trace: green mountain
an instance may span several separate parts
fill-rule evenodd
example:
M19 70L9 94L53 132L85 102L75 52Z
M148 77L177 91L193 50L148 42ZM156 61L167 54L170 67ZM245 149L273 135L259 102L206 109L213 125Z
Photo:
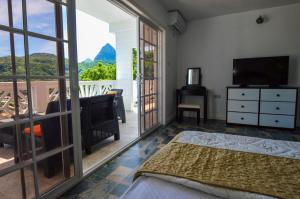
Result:
M57 75L58 71L57 70L57 56L52 54L42 53L36 53L29 56L30 70L31 75L46 75L48 76ZM6 56L4 57L0 57L0 74L3 75L12 75L12 67L11 60L10 56ZM17 74L20 75L25 75L25 58L23 57L16 57L16 64Z
M94 60L96 62L101 62L111 64L115 64L116 62L116 50L108 43L105 45L104 45L96 56Z

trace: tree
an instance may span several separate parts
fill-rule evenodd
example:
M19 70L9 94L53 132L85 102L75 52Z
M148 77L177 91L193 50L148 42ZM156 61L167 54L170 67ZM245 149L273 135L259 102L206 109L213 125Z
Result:
M91 68L84 71L80 76L80 80L86 81L101 80L116 80L116 64L107 64L102 62L98 62L97 65Z
M137 76L137 49L135 48L132 49L133 59L133 80L136 80Z

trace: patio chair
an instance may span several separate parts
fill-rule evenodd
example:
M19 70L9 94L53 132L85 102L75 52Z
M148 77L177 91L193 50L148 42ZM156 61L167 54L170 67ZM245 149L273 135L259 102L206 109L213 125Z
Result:
M6 144L14 146L15 144L15 136L13 127L4 127L6 128L1 128L0 131L0 147L4 147L4 144ZM0 121L1 124L3 122L4 124L4 120L2 120L2 122Z
M10 145L14 150L14 159L16 163L20 161L20 159L25 160L31 158L32 154L31 146L30 133L30 128L25 126L25 124L21 124L20 127L20 140L21 142L19 148L17 142L16 128L15 126L11 127L7 127L0 129L0 147L4 147L4 144ZM33 130L35 137L36 153L41 153L39 152L43 151L44 146L41 133L40 132L40 125L36 122L34 125L34 130ZM19 119L23 119L28 117L28 114L23 114L18 116ZM12 116L11 119L7 119L6 121L12 121L16 119L15 116ZM20 153L18 153L18 150L20 150ZM2 120L2 122L4 121L6 120ZM21 157L18 156L21 155Z
M88 99L87 107L82 107L82 112L83 110L81 121L82 126L81 129L83 145L83 149L85 150L86 154L90 154L92 146L109 137L114 136L115 141L120 139L119 127L116 110L116 106L114 102L114 95L101 95L99 96L95 96Z
M45 151L50 151L62 146L62 138L63 136L65 140L65 143L72 142L72 121L70 113L67 117L67 126L66 128L68 129L65 135L61 135L61 119L59 116L57 117L48 118L41 121L41 128L44 141L45 149ZM44 162L44 174L47 178L51 178L63 168L62 161L62 154L60 153L53 156L47 158ZM46 113L47 114L55 113L60 111L59 101L51 101L53 102L49 102L47 106ZM71 110L71 101L67 99L67 110ZM63 157L67 159L69 158L67 157Z
M123 89L111 89L110 92L115 92L115 100L117 112L118 119L121 119L122 121L122 123L126 123L126 117L124 103L122 93L123 93ZM109 95L109 92L108 93Z

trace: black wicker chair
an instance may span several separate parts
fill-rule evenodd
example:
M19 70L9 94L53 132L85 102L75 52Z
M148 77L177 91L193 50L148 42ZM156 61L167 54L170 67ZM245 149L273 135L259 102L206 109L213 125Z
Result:
M111 89L111 91L114 91L118 93L115 96L115 100L117 112L118 118L122 120L122 123L126 123L126 117L124 103L122 93L123 93L123 89Z
M81 128L83 147L85 150L86 154L90 154L92 146L109 137L114 136L115 141L120 139L119 125L117 117L116 108L114 101L114 95L102 95L98 96L95 96L88 99L87 107L81 107L84 112L82 115L81 122L82 126Z
M61 130L61 117L57 116L59 117L48 118L50 119L45 119L41 121L41 125L44 142L45 147L45 151L50 151L62 146L62 142L61 137L62 139ZM61 171L63 167L62 162L62 154L58 154L50 157L44 160L44 175L49 178L53 177L56 174L60 171ZM60 111L59 101L51 101L53 102L49 102L47 106L46 113L47 114L55 113ZM71 115L68 115L67 118L68 120L68 124L66 128L68 128L67 140L64 141L67 142L72 142L72 120ZM71 101L67 99L67 110L71 110ZM68 157L63 157L66 158L70 158Z

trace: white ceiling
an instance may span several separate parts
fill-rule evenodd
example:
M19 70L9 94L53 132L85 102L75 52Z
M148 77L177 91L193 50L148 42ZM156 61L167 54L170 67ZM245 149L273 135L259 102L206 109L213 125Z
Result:
M243 12L251 10L267 8L280 6L289 4L300 3L300 0L157 0L162 3L166 10L179 9L184 16L188 20L201 19L206 18L234 13Z
M82 11L99 19L108 23L115 23L128 20L133 18L133 17L124 11L114 5L106 0L76 0L76 9L78 9Z

